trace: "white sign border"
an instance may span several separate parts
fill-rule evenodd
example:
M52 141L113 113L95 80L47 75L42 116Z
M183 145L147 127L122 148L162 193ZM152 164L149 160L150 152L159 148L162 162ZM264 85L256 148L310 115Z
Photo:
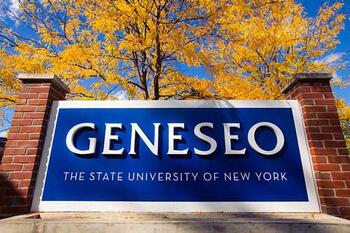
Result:
M297 100L256 101L225 100L221 101L192 100L188 101L53 101L48 127L45 139L45 143L38 174L35 189L32 206L32 211L54 212L58 211L62 212L67 211L100 211L119 212L124 211L147 212L321 212L320 206L311 158L307 142L304 124L300 106ZM292 110L304 176L308 198L308 202L211 202L122 202L100 201L42 201L42 198L46 174L51 153L51 149L55 132L59 109L64 109L66 108L72 109L77 108L178 108L291 108Z

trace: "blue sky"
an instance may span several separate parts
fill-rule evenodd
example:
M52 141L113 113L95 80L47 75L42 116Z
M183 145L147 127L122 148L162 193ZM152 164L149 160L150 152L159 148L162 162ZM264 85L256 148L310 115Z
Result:
M335 75L334 73L335 78L339 77L346 81L350 81L350 0L341 0L339 1L344 2L344 6L340 12L346 15L345 25L345 29L341 32L339 36L340 44L333 50L329 52L323 57L319 61L326 62L344 62L348 67L342 70L338 70ZM308 17L312 17L316 16L320 7L326 2L330 4L337 2L334 0L296 0L296 2L301 4L305 7L305 11ZM209 76L203 67L198 68L194 69L187 66L183 64L179 64L177 68L178 68L180 72L183 72L189 75L198 77L205 78ZM343 88L334 87L334 92L337 97L345 99L348 105L350 105L350 86ZM0 0L0 8L9 6L10 10L16 10L18 7L17 0ZM11 118L13 113L10 109L6 110L7 114L7 118ZM2 130L8 128L10 124L5 124L4 126L0 126L0 136ZM15 28L18 29L13 21L10 25ZM4 12L0 10L0 17L4 16Z
M332 61L336 62L337 59L342 62L345 62L348 67L345 69L337 71L336 76L340 77L344 80L350 82L350 0L343 0L344 6L343 7L340 12L341 13L346 15L345 25L345 29L340 33L339 37L340 43L335 49L331 51L323 57L323 61ZM305 8L306 13L311 17L315 17L317 14L320 7L326 2L331 4L337 1L333 0L329 1L319 0L297 0L297 2L301 3ZM343 88L333 88L334 92L337 97L345 99L348 105L350 104L350 86Z

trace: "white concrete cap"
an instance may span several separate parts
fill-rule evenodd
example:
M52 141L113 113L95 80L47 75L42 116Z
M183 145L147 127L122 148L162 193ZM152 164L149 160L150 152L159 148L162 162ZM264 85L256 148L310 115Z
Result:
M332 74L330 73L296 73L287 85L282 89L282 93L286 94L290 90L298 83L301 82L311 82L309 83L316 82L327 82L332 79Z
M52 83L56 85L68 93L69 91L69 89L67 85L59 78L54 74L42 74L24 73L20 73L18 74L18 78L22 83L26 83L45 82Z

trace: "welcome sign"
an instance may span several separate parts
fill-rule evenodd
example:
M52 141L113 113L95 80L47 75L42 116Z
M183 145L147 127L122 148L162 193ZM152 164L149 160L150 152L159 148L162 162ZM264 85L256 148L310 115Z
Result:
M239 212L319 212L319 207L300 109L297 101L91 101L59 101L54 103L50 121L32 209L42 211L216 211Z

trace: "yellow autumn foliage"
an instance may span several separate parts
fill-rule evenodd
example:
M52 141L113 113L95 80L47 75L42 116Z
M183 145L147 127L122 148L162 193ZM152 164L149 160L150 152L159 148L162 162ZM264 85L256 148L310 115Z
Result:
M349 147L350 149L350 106L347 106L344 99L338 99L337 102L338 111L341 124L344 134L348 149Z
M54 73L61 77L69 86L71 90L70 99L118 99L121 92L126 93L129 99L284 99L280 91L296 72L333 72L339 67L332 67L315 61L339 44L337 36L343 28L344 15L338 13L343 4L339 2L321 7L317 16L313 18L307 16L302 5L293 0L274 1L258 0L184 0L178 1L166 0L20 0L20 11L5 20L17 23L17 27L10 28L5 21L0 28L0 74L1 80L0 95L3 107L9 105L15 100L15 95L20 87L15 75L20 72L41 73ZM177 68L180 63L192 68L205 67L211 78L193 76Z

